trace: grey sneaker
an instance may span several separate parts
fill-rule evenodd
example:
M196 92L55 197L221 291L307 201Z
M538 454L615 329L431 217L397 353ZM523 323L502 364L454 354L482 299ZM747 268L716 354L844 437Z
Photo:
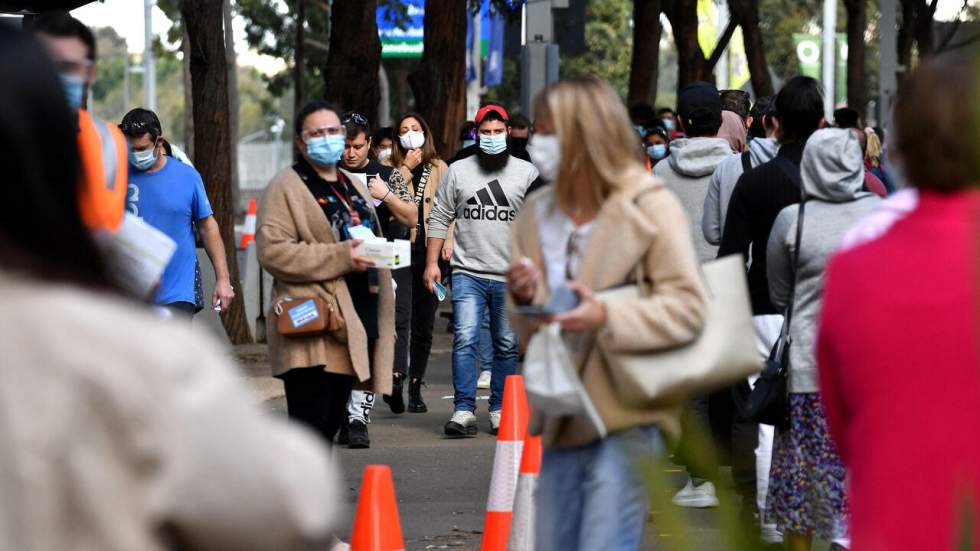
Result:
M477 422L475 414L469 411L457 410L453 414L450 420L445 426L444 431L447 437L460 438L469 436L473 436L477 434Z
M674 496L672 500L674 504L681 507L694 508L708 508L717 507L719 503L713 483L709 482L705 482L697 486L689 479L686 485Z
M489 412L489 416L491 427L491 433L495 435L498 433L500 425L501 419L501 410Z

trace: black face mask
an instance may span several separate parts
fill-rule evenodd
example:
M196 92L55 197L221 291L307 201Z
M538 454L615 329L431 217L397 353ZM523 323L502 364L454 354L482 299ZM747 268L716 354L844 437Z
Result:
M478 147L476 152L478 163L483 172L488 173L495 173L501 171L506 167L510 157L509 151L506 150L498 154L491 154L487 153Z
M510 141L511 145L516 149L526 149L529 141L529 139L525 137L526 138L511 138Z

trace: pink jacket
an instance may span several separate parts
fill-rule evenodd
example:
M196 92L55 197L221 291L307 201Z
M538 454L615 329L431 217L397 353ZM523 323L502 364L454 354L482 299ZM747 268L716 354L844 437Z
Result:
M817 349L820 385L831 432L850 473L851 529L853 548L863 551L953 549L969 524L974 535L980 525L980 390L980 190L955 194L921 193L918 207L880 238L838 254L829 264Z

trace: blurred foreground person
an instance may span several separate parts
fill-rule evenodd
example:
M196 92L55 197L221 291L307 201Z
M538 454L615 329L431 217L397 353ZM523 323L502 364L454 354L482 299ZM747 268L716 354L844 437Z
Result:
M75 122L52 64L31 37L0 28L0 102L0 167L7 181L0 189L0 199L9 210L0 220L0 298L7 314L0 317L0 356L4 375L0 388L0 549L36 551L206 549L268 550L325 548L335 514L336 479L324 450L315 439L264 414L238 374L212 341L193 334L184 324L167 324L127 304L110 286L108 273L81 218L76 191L79 161Z
M865 190L863 155L857 138L849 130L825 129L816 132L807 140L800 167L804 206L792 205L783 209L775 220L767 245L767 273L773 305L784 310L793 299L794 313L790 327L789 426L777 428L773 449L766 518L783 530L790 551L809 549L811 538L816 535L826 540L845 541L847 508L845 470L828 431L822 408L813 346L822 298L823 280L828 257L835 251L847 229L867 214L880 200ZM802 224L800 243L796 242L797 224Z
M632 551L641 545L649 501L639 463L665 451L664 437L678 437L679 427L677 410L626 406L616 392L607 363L591 337L597 336L609 350L644 350L675 347L697 338L703 323L704 297L684 209L661 181L648 175L635 145L636 137L619 98L606 82L592 79L558 83L536 97L534 111L540 122L531 147L541 138L558 140L558 163L540 166L544 177L555 183L532 195L514 224L512 264L507 276L510 299L518 305L544 304L555 291L566 286L579 295L579 306L547 320L560 322L575 367L608 432L604 438L585 417L548 417L547 412L535 411L531 432L543 432L545 448L537 496L538 508L536 544L539 551L585 549ZM638 265L656 284L651 295L640 300L604 303L593 292L634 282ZM542 318L515 316L513 321L521 339L528 339L541 325ZM587 142L577 139L584 134L592 137Z
M869 551L976 548L980 514L980 372L980 110L975 100L980 92L977 60L952 56L927 60L902 83L895 110L895 151L910 181L918 190L918 204L910 212L897 218L882 236L837 255L829 265L817 347L820 383L828 423L850 475L851 534L854 549ZM931 140L922 140L922 128L930 128ZM888 274L888 278L874 278L870 274Z
M357 251L361 236L381 236L380 222L367 187L338 170L347 134L335 106L316 100L301 108L294 121L295 143L302 155L296 164L280 172L266 189L259 212L256 237L259 262L275 279L267 326L272 374L283 380L289 416L317 430L329 444L347 417L347 403L353 387L387 395L391 390L394 340L394 296L390 269L370 269L375 263ZM280 332L312 318L324 319L325 327L314 335Z

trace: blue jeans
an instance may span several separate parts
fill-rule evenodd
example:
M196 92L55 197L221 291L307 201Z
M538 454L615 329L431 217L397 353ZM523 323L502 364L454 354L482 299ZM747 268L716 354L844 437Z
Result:
M494 352L493 341L490 329L490 320L489 311L485 310L480 329L479 355L480 371L488 371L492 369L494 358Z
M480 337L480 328L485 311L489 311L490 327L493 349L492 378L489 411L501 410L505 379L507 375L515 374L517 369L518 349L517 337L510 327L505 305L506 283L477 277L455 271L452 276L453 302L455 322L455 329L452 361L453 359L454 410L475 412L476 408L476 387L478 376L477 359Z
M544 452L537 494L537 529L535 541L537 551L601 549L612 551L637 551L641 545L649 504L646 482L640 469L642 461L663 453L665 444L657 427L648 426L613 434L604 439L583 447L571 448L547 447Z

